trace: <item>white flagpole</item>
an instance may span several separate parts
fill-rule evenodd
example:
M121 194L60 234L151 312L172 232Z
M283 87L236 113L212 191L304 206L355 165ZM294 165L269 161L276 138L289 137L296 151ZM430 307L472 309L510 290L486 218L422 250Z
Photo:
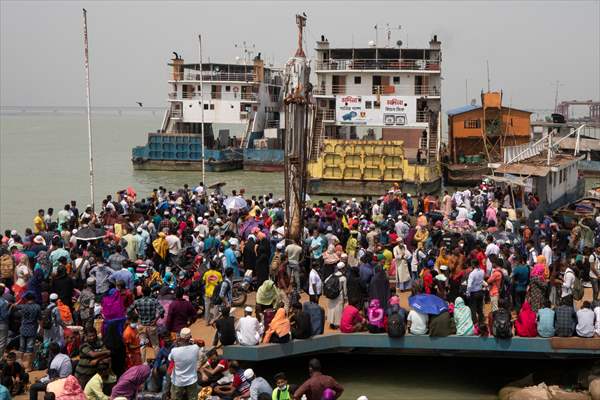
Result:
M204 117L204 93L203 78L202 55L202 44L201 35L198 35L199 43L199 51L200 73L201 101L200 100L201 111L201 131L202 161L202 181L205 188L205 194L207 191L207 184L205 176L205 152Z
M87 24L87 12L84 7L83 12L84 47L84 61L86 76L86 89L87 111L88 137L89 166L90 184L90 194L92 209L94 211L94 183L93 160L92 130L91 123L91 111L90 88L89 65L88 39Z

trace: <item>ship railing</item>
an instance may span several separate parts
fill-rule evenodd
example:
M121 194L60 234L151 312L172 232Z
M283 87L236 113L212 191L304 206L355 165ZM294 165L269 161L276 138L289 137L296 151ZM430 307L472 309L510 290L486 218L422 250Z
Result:
M440 96L440 92L439 88L422 85L378 85L372 86L370 90L367 88L360 88L350 87L346 85L328 85L330 86L313 89L313 94L318 95L327 95L329 96L338 94L361 95L369 95L373 94L378 95L401 95L434 96Z
M202 97L200 92L184 92L180 94L175 92L170 92L168 95L169 99L176 99L174 100L183 99L193 99Z
M216 72L212 72L204 71L202 74L202 81L236 81L251 82L256 80L256 75L253 73L238 73ZM201 81L200 72L198 71L185 71L182 77L182 80L197 81Z
M265 128L279 128L280 126L280 120L277 120L273 119L271 120L267 120L265 123Z
M440 60L422 59L330 59L328 60L320 60L316 61L315 66L316 70L418 70L441 71Z
M416 114L416 122L429 122L430 118L430 114L429 111L417 111Z
M258 95L257 93L247 92L243 92L240 94L240 98L243 100L247 100L258 101Z

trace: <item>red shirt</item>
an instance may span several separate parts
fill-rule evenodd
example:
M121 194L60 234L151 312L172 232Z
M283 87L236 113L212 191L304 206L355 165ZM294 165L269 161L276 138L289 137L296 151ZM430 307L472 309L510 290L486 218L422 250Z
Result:
M360 315L359 310L355 307L351 305L347 305L343 310L340 322L340 331L343 333L352 333L354 325L362 321L363 319Z

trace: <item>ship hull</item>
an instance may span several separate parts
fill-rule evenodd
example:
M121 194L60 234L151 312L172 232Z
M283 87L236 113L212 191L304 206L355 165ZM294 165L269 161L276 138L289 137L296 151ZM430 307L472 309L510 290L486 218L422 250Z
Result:
M451 164L446 167L444 175L445 184L451 186L471 186L480 184L485 175L491 175L492 173L491 169L485 165L454 164Z
M183 161L161 160L144 160L142 161L133 161L133 166L134 170L186 171L202 171L202 161ZM241 160L214 161L209 161L205 163L205 172L222 172L242 169L243 161Z
M269 172L280 172L284 170L284 151L281 149L270 149L244 149L244 170L250 171Z
M268 162L264 162L244 161L243 165L243 169L246 171L269 172L280 172L284 171L284 164L282 163Z
M350 180L328 179L309 179L308 184L308 192L312 195L338 195L361 196L380 196L387 192L395 182L387 181L370 181ZM401 191L412 193L420 192L429 193L436 193L440 191L442 181L441 177L432 181L416 183L417 182L400 182Z

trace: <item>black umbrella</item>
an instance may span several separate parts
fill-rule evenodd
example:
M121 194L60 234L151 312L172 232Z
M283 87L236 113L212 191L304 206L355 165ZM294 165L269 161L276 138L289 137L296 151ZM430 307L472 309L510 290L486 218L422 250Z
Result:
M101 239L105 236L106 232L105 230L101 228L90 227L87 227L79 229L79 230L72 236L78 240L89 241Z

